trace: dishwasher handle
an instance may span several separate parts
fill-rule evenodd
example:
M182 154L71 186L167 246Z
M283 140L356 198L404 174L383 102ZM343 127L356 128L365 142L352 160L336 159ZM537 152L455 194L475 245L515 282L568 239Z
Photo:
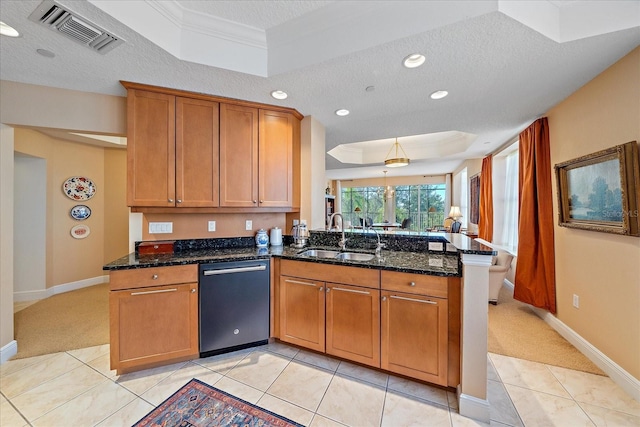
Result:
M238 273L258 271L262 271L266 270L266 265L262 265L250 266L246 267L228 268L213 270L204 270L203 273L204 276L208 276L217 275Z

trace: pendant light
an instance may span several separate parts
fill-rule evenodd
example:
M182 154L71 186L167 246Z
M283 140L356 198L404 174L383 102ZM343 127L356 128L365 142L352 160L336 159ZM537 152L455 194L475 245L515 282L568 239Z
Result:
M406 166L410 164L410 160L407 156L400 144L398 143L398 139L396 138L395 142L390 149L385 159L385 165L389 167L399 167ZM391 152L395 149L395 157L389 157ZM404 156L405 157L399 157L399 149Z

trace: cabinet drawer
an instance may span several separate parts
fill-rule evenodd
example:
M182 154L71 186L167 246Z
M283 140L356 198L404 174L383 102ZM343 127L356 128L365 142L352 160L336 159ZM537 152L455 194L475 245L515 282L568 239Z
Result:
M198 264L191 264L189 265L183 265L163 267L156 267L136 269L116 270L110 272L110 290L117 290L164 285L171 284L198 282Z
M281 274L284 275L304 278L327 282L347 284L379 289L379 270L357 267L344 266L332 264L326 264L301 261L281 260Z
M447 298L448 290L447 278L438 276L415 274L399 272L381 271L381 285L382 289L423 295L427 295L442 298Z

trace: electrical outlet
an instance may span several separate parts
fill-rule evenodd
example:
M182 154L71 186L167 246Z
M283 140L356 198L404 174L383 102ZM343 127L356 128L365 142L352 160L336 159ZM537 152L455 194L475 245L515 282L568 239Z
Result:
M172 233L172 222L149 222L149 233L152 234L168 233Z
M208 221L208 231L211 232L215 232L216 230L216 221Z
M252 230L252 220L246 220L245 225L245 230Z
M573 305L575 308L579 308L579 296L575 294L573 294Z

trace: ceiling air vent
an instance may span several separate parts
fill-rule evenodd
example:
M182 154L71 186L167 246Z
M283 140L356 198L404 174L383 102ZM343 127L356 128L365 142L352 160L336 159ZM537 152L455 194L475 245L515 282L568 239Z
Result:
M64 35L71 39L88 47L102 54L105 54L125 41L103 30L94 24L66 9L52 0L45 0L29 17L29 19Z

